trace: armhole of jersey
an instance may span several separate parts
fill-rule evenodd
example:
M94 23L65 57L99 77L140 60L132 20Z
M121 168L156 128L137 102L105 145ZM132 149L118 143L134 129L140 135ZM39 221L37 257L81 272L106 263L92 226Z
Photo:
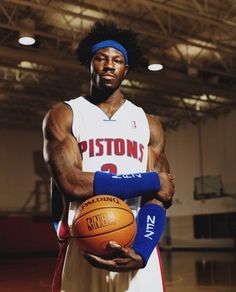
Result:
M145 117L144 120L146 121L146 125L148 134L147 141L148 141L147 145L149 145L151 136L151 131L147 116L147 115L141 107L141 109Z
M64 104L68 106L71 110L72 114L72 130L71 128L72 134L75 138L75 139L79 139L79 136L78 125L76 125L75 114L73 107L70 103L71 102L65 101L64 100Z

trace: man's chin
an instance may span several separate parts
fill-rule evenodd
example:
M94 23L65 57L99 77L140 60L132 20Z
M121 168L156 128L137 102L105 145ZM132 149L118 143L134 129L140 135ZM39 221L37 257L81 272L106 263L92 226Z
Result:
M109 87L107 88L115 87L115 86L114 82L112 82L109 80L105 80L99 84L101 88L105 87L103 88Z
M114 86L115 85L110 83L107 83L103 84L98 88L102 91L114 92L117 88L118 87Z
M93 93L95 98L96 97L97 102L101 102L106 100L118 89L113 87L115 86L103 86L101 87L97 87L95 90L95 87Z

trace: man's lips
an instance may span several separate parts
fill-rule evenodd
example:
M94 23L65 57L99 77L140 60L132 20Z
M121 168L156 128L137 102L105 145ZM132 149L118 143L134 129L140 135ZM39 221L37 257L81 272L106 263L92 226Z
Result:
M102 78L107 80L111 80L115 79L115 75L111 74L105 74L101 75Z

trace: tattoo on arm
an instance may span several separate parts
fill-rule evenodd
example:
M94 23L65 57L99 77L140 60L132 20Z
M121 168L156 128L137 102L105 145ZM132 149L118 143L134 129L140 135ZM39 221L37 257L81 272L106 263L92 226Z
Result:
M63 146L62 142L58 141L55 141L53 146L51 158L50 156L50 164L52 171L54 174L54 175L58 176L67 171L71 168L71 164L70 164L67 156L63 148Z
M170 173L170 168L169 163L166 156L164 152L163 152L158 156L157 160L158 170L158 172L165 172Z

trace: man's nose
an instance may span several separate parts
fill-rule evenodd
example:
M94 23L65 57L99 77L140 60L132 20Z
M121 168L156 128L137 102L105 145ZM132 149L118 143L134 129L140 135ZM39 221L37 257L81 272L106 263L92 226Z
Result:
M114 64L114 62L110 59L106 60L106 61L104 65L104 69L109 70L114 70L115 69Z

